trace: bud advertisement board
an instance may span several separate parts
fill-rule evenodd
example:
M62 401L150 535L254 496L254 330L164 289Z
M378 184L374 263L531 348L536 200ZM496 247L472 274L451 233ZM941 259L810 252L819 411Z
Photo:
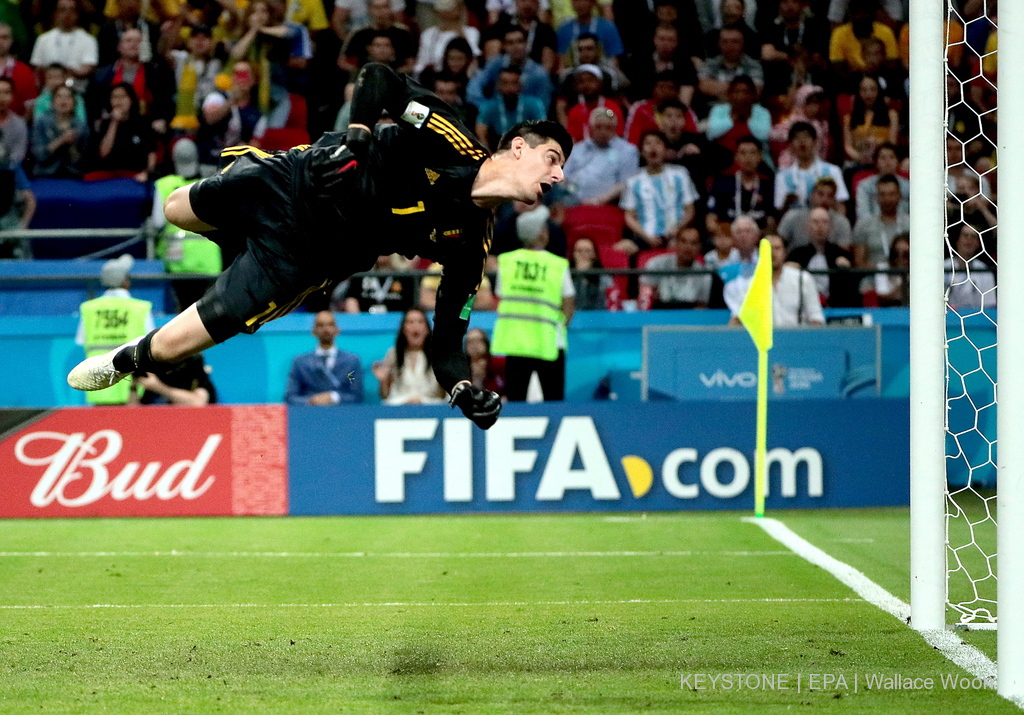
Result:
M0 517L137 516L182 516L287 514L287 426L285 407L275 406L212 406L196 408L162 406L70 408L47 412L7 411L0 422L6 429L0 437Z
M290 408L290 509L292 514L379 514L555 511L624 511L750 509L753 504L755 405L743 402L704 402L628 404L607 403L507 405L497 423L484 433L454 410L436 406L314 408ZM767 505L771 509L908 505L909 501L909 406L904 399L778 401L769 407L768 450L769 475Z

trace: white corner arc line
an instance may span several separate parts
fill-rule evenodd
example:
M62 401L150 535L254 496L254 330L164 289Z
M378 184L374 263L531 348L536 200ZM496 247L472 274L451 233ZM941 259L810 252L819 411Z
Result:
M864 599L909 625L910 606L873 581L862 572L831 556L798 535L780 521L770 518L743 517L743 521L759 526L769 535L809 562L824 569ZM972 675L991 684L994 693L997 677L996 664L978 649L964 642L956 633L945 630L925 630L920 632L927 643L941 652L946 658ZM1024 698L1006 698L1015 705L1024 709Z

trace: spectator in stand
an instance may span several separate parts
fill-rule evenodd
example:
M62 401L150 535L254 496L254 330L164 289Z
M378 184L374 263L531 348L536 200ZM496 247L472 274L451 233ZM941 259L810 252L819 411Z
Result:
M979 234L973 227L967 224L951 227L951 232L959 228L954 244L954 250L950 252L950 258L945 261L945 282L948 303L958 315L963 316L976 311L996 307L996 291L995 268L990 257L983 249Z
M716 177L708 196L707 206L709 215L719 223L730 223L742 214L754 219L760 228L765 229L770 221L775 224L773 200L774 194L772 178L759 172L762 159L762 143L750 135L739 138L733 158L734 173L726 172ZM718 232L708 227L714 235Z
M760 57L765 75L765 96L788 95L792 89L801 90L805 85L799 85L796 81L801 73L797 64L802 62L805 73L816 79L826 74L830 32L828 21L811 13L808 0L779 0L777 16L761 30L762 41Z
M907 73L887 60L885 46L883 42L874 37L870 37L862 42L862 52L865 68L861 74L875 77L879 83L880 93L888 99L899 100L904 100L906 96L904 85L904 81L907 77ZM858 89L856 84L860 77L856 72L850 79L849 93L856 94Z
M564 55L564 61L570 65L577 65L578 61L573 56L575 45L574 41L584 33L591 33L597 36L607 56L618 65L618 59L625 51L618 30L612 21L594 14L595 0L572 0L572 6L576 17L563 23L557 28L558 50L559 54Z
M505 34L510 27L519 26L525 31L527 39L527 55L534 61L541 65L550 76L555 73L557 62L557 37L554 29L540 18L542 4L540 0L515 0L512 13L501 11L484 34L483 54L488 61L494 57L502 50Z
M795 327L801 325L819 326L824 324L824 316L814 280L807 272L787 264L785 244L779 236L771 235L767 237L771 244L773 293L772 303L773 323L774 327ZM732 311L730 325L740 325L738 313L749 286L749 281L739 290L727 290ZM733 288L741 288L741 283L734 283Z
M437 382L430 364L432 332L424 313L415 307L405 312L393 347L389 348L383 359L373 364L372 371L379 382L379 395L385 404L439 404L445 401L445 392Z
M572 278L576 294L576 310L602 310L614 303L614 281L610 275L585 275L574 273L578 270L599 269L603 267L594 242L588 237L581 236L574 242L570 259L570 267L574 272Z
M11 106L11 111L23 117L26 113L26 108L37 95L36 78L30 67L11 54L13 42L13 32L10 25L0 22L0 77L9 79L13 83L14 95Z
M679 31L679 43L686 51L687 57L694 57L702 61L704 56L703 46L703 29L700 23L694 0L658 0L639 2L632 0L613 0L613 17L626 51L626 55L630 60L647 55L653 50L652 41L655 29L660 24L667 24L676 27Z
M513 126L523 121L545 119L547 115L545 106L537 97L523 94L521 90L521 75L517 68L511 66L500 69L495 96L482 102L475 127L475 132L482 142L493 150L501 136Z
M414 70L417 47L415 38L408 28L397 21L397 13L392 7L392 0L368 0L368 23L350 35L339 58L339 66L350 73L355 72L367 62L367 47L376 35L383 33L390 39L395 53L395 70L408 74Z
M854 99L851 114L844 114L842 118L845 159L854 167L870 167L878 147L884 144L896 144L899 140L899 117L896 109L889 107L881 94L877 78L865 75L859 81L857 94Z
M122 82L109 88L107 105L90 136L89 162L92 176L87 174L86 179L99 179L115 177L131 177L141 182L147 182L156 167L157 157L155 140L150 122L140 116L138 100L132 85Z
M372 24L375 20L374 15L373 0L334 0L330 21L330 25L336 36L344 42L348 41L353 33L359 29ZM397 16L405 12L406 5L405 0L388 0L389 9Z
M413 285L411 279L376 275L366 275L360 278L352 278L349 282L348 290L344 300L344 313L367 313L380 314L390 312L401 312L409 310L414 304ZM407 265L399 265L391 255L378 256L374 266L370 271L375 274L386 273L407 269Z
M895 26L904 20L904 10L907 4L902 0L883 0L875 3L876 14L888 24ZM828 19L837 24L843 21L852 4L850 0L828 0ZM960 4L978 6L982 3L974 3L969 2ZM881 13L877 12L880 5Z
M655 28L653 38L653 50L648 54L634 54L630 60L625 63L625 70L630 79L630 96L634 101L654 96L657 90L655 85L666 76L673 77L677 84L677 95L684 104L689 105L692 101L697 83L697 74L689 53L681 49L679 29L672 24L662 23ZM667 97L660 97L659 103Z
M677 76L674 72L668 71L659 74L652 84L651 92L649 97L635 102L631 106L626 120L624 136L630 143L639 146L641 136L647 131L661 129L659 122L659 116L663 103L674 99L678 102L679 84ZM697 120L694 114L692 128L696 132Z
M690 225L695 215L695 205L700 197L686 169L682 167L665 163L667 145L664 135L659 131L649 131L641 138L641 152L645 165L641 171L627 180L619 205L624 211L626 225L633 233L633 240L624 239L615 246L629 255L633 255L641 250L667 247L670 241L684 228Z
M436 70L432 66L428 66L419 76L420 82L429 85L433 77L439 74L449 76L458 82L460 95L465 98L469 81L478 69L471 47L465 38L459 36L451 39L445 49L440 72Z
M550 104L554 90L549 74L541 65L528 56L527 34L523 28L511 25L505 32L503 39L503 52L489 61L470 81L467 90L467 100L482 110L486 99L494 97L501 72L507 69L518 71L521 94L525 97L532 97L539 101L543 110L542 117L546 117L547 109Z
M957 182L960 177L966 176L978 181L981 193L990 199L994 198L990 184L986 176L980 174L969 162L965 160L963 143L954 136L947 134L946 141L947 187L950 194L957 194Z
M577 64L564 64L558 75L559 93L557 97L556 112L561 121L570 105L579 94L576 88L576 68L590 64L597 67L602 71L602 93L607 96L618 96L630 86L630 81L611 59L605 56L597 36L591 33L583 33L575 42Z
M414 72L419 75L430 66L436 71L443 69L443 63L449 42L457 37L465 39L471 48L472 60L480 56L480 31L466 23L466 9L462 0L435 0L435 10L439 20L438 24L424 29L419 39L419 49Z
M114 63L97 70L89 86L89 92L86 99L91 115L98 116L109 96L111 87L120 84L131 84L138 101L139 115L150 121L152 129L158 136L166 135L170 122L174 115L174 80L166 64L161 61L142 63L139 53L142 35L138 29L129 28L122 33L118 47L118 58Z
M436 95L450 106L465 126L475 126L478 113L477 107L464 101L459 89L466 85L460 85L459 79L447 72L432 74L432 89Z
M816 85L803 85L794 92L792 109L786 118L773 126L769 138L773 146L784 146L788 139L790 129L797 123L807 123L814 127L817 135L816 150L818 156L827 160L831 153L831 132L826 107L827 97L821 87ZM792 165L796 161L791 152L787 147L778 153L777 166L781 169ZM773 155L777 152L773 149Z
M222 62L213 56L215 48L209 26L201 25L192 29L184 50L174 49L170 50L165 57L169 65L173 68L175 81L178 89L176 100L175 114L171 122L171 129L184 132L196 132L200 125L199 115L207 97L216 90L216 80L222 69Z
M731 82L738 76L744 75L753 79L758 95L763 88L764 82L763 71L759 62L745 53L743 32L735 28L723 28L720 33L718 44L719 54L709 59L698 72L700 92L712 101L728 101L727 93Z
M840 168L821 159L817 154L817 130L810 123L798 122L791 126L788 137L789 149L795 160L792 165L779 170L775 182L775 206L778 211L784 212L793 207L807 208L810 194L820 178L831 177L836 185L836 197L841 204L850 199Z
M88 127L86 123L75 116L75 98L74 90L67 86L61 86L54 91L51 110L36 117L32 127L32 147L35 160L34 173L35 177L70 178L81 178L88 145Z
M641 275L638 305L639 310L707 308L710 301L714 277L709 274L692 274L690 270L704 267L701 255L701 238L696 228L688 227L679 231L671 240L669 246L674 252L652 257L644 268L651 270L682 270L682 275Z
M771 113L757 102L757 90L752 78L742 75L733 79L729 84L726 103L714 105L708 118L707 137L718 148L714 170L718 172L726 170L730 167L740 139L753 136L761 142L767 142L771 128Z
M732 251L734 246L729 224L718 223L715 230L712 234L712 242L713 248L704 254L703 258L705 266L710 269L717 270L729 262Z
M467 331L465 341L465 350L467 359L469 363L472 383L477 387L491 391L504 398L505 384L505 358L491 355L490 340L484 329L472 328Z
M859 267L869 267L885 260L887 250L896 236L910 231L910 214L899 210L902 202L902 192L897 178L890 174L877 179L877 196L878 212L858 219L852 236L855 265Z
M98 64L98 47L96 39L85 30L78 26L79 12L77 0L57 0L53 16L53 29L41 34L36 40L31 57L31 63L40 79L45 68L53 64L59 64L65 67L74 79L76 92L83 93L88 80Z
M722 28L728 28L737 29L743 33L745 46L752 57L756 55L755 48L760 46L758 35L745 19L746 9L746 2L742 0L722 0L719 4L719 18L714 27L707 32L704 39L705 48L709 56L715 54L718 50L718 41Z
M259 139L265 130L267 123L253 97L253 89L257 83L257 76L252 65L246 61L234 62L229 87L225 90L211 92L204 101L202 107L202 118L196 141L200 154L200 162L206 167L205 172L215 172L219 163L220 152L227 147L248 144Z
M316 350L295 357L290 368L285 395L285 402L290 405L325 405L362 403L364 397L362 368L358 355L337 349L336 340L340 333L334 314L325 309L315 315L312 333L317 340Z
M202 353L186 358L158 376L150 372L136 377L130 382L133 388L129 394L128 405L178 405L196 407L218 403L217 391L210 377L211 367L205 364ZM135 388L143 388L141 395Z
M566 112L565 124L575 143L580 142L589 135L589 119L598 108L611 113L616 117L616 133L622 136L624 129L625 119L623 111L615 101L606 97L603 91L603 71L595 65L582 65L575 70L575 88L580 100Z
M881 176L894 175L900 186L902 196L899 211L905 213L909 213L909 203L910 187L909 180L897 174L900 164L898 149L892 144L887 143L879 146L875 154L874 165L875 173L860 180L856 186L856 217L858 221L869 215L878 215L879 207L877 200L877 184Z
M981 193L978 177L965 174L956 178L956 189L953 199L947 203L947 224L953 225L961 221L974 227L982 236L984 247L991 255L995 256L995 229L997 225L996 206Z
M566 22L574 18L576 14L571 0L550 0L551 8L551 25L557 29ZM598 12L606 19L610 21L614 21L613 0L597 0Z
M696 114L676 98L671 98L663 102L659 107L658 126L665 136L668 143L666 158L668 162L684 166L689 172L696 185L702 186L706 185L705 175L706 169L705 157L708 152L708 143L704 134L700 131Z
M830 270L829 274L815 274L814 279L818 291L831 307L860 306L859 279L845 270L853 267L853 254L829 240L831 229L831 216L827 210L819 207L811 210L807 220L809 243L790 250L787 260L798 264L802 269L817 270Z
M837 186L831 177L823 177L816 182L809 199L809 204L807 208L793 207L786 212L778 226L778 233L787 243L789 249L807 245L810 239L807 227L810 212L817 208L823 208L828 211L831 221L831 231L828 240L849 251L852 246L852 236L851 223L840 209L840 206L836 199Z
M867 276L861 282L860 289L867 305L867 296L873 293L874 299L879 307L906 307L910 305L909 286L909 274L880 272L871 276ZM888 254L888 260L879 262L875 267L882 271L889 269L901 269L909 272L910 262L910 247L909 234L903 232L892 239Z
M486 19L487 26L493 26L504 17L513 17L517 14L518 0L475 0L473 4L474 13L482 4L486 12L486 18L478 12L478 18L482 21ZM551 0L534 0L531 6L535 9L533 14L545 22L549 22L551 18Z
M155 58L159 37L159 27L146 21L141 15L142 3L138 0L117 0L117 17L109 20L101 27L97 35L98 55L98 66L101 67L112 64L117 61L120 53L120 45L123 34L130 29L138 30L140 34L139 53L139 62L148 63Z
M612 110L603 107L593 110L589 119L590 137L576 144L564 168L565 179L575 190L576 198L582 203L599 205L617 201L623 190L627 179L635 174L639 167L639 154L637 148L615 134L619 119Z
M267 0L253 0L248 6L245 17L245 33L230 47L230 59L236 63L244 59L259 70L256 100L260 110L266 118L268 128L279 128L285 125L291 110L291 104L289 95L287 65L293 54L293 44L301 32L300 26L284 22L284 7L278 3Z
M863 72L866 68L862 52L862 42L870 37L875 37L885 44L887 62L896 63L900 57L895 35L889 26L875 20L877 8L877 0L853 0L850 4L850 21L835 28L832 33L829 48L829 59L835 72L843 78L855 72Z
M12 110L15 91L13 81L5 77L0 77L0 165L12 170L22 170L22 164L27 156L29 141L28 127L24 119Z
M757 261L757 252L758 242L761 234L756 222L750 217L741 215L734 220L729 228L732 241L732 248L727 259L721 262L719 274L725 284L736 277L751 278Z
M69 86L70 75L65 67L57 63L47 68L44 73L44 82L42 90L35 100L31 102L32 108L32 115L38 117L50 111L53 92L58 88L64 86ZM89 122L84 100L76 90L74 93L76 118L84 122Z

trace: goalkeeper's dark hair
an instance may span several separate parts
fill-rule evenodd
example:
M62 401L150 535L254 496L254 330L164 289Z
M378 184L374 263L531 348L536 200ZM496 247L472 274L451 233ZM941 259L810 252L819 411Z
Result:
M515 125L503 134L498 144L496 152L507 150L511 147L512 140L518 137L522 137L528 145L534 148L545 142L554 141L559 145L566 160L572 151L573 141L567 130L560 123L550 120L528 120Z

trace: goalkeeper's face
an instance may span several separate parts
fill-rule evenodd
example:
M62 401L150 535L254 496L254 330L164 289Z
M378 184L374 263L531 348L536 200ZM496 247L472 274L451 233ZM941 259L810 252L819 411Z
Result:
M547 141L532 148L523 138L513 140L512 153L516 160L512 165L510 178L510 198L533 204L540 201L544 194L564 179L563 166L565 162L565 157L558 143L554 141Z

